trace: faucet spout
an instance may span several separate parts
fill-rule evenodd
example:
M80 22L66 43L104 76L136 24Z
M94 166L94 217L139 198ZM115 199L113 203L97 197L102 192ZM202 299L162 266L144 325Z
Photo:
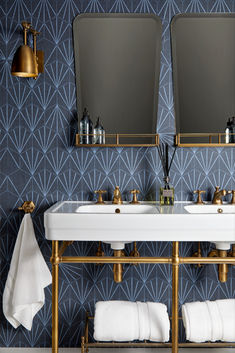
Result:
M114 191L113 199L112 203L115 204L121 204L123 203L120 190L119 187L120 186L116 186L115 190Z
M227 193L228 192L224 189L220 190L219 191L220 187L216 186L216 190L215 190L213 198L212 203L213 204L221 205L222 203L222 197L226 195Z

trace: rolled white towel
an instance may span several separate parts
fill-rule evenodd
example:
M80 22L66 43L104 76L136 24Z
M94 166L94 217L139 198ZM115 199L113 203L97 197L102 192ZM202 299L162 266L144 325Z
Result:
M94 339L98 341L115 341L119 342L124 341L129 341L136 340L139 335L139 327L138 322L139 322L137 306L135 302L121 301L101 301L96 303L95 307L94 328Z
M138 314L138 318L139 334L137 339L141 341L144 340L148 340L150 335L150 325L149 310L147 304L142 302L137 302Z
M159 303L147 302L148 309L149 313L150 325L150 334L149 339L150 341L161 342L165 342L169 341L170 323L166 305Z
M185 303L182 307L182 313L183 321L186 333L186 339L190 341L199 343L204 342L210 340L211 336L211 329L210 316L208 306L205 302L194 302L190 303Z
M182 306L182 313L183 321L186 333L186 339L190 341L199 343L209 341L216 342L214 341L235 342L235 299L227 299L225 300L219 300L213 301L199 302L187 303Z
M160 342L166 342L169 338L170 325L166 305L159 303L143 303L139 302L135 303L127 301L104 301L102 302L97 302L95 307L94 330L94 338L98 341L114 341L119 342L123 341L144 340L148 340Z
M218 312L219 310L222 326L222 336L220 340L226 342L234 342L235 340L235 299L225 299L223 300L216 300L216 303L218 307Z
M217 301L206 301L206 305L207 304L210 317L211 331L211 333L209 340L213 342L220 340L222 340L222 333L223 331L222 322L220 318L220 314L218 306L216 302Z

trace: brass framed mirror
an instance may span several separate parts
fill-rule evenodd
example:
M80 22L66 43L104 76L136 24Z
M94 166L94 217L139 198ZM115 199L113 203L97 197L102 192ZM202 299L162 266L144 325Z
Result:
M156 130L160 65L161 39L161 21L158 16L151 14L95 14L91 13L79 15L74 19L73 28L77 97L78 121L82 116L83 108L87 108L94 124L99 115L106 134L106 146L112 146L119 145L146 146L159 144ZM79 145L79 139L77 135L76 145ZM110 136L112 142L107 142Z
M173 79L176 125L176 144L180 146L235 146L235 135L230 135L230 144L226 138L226 130L228 119L235 115L235 14L231 13L202 13L188 14L176 14L171 23L172 54L173 66Z

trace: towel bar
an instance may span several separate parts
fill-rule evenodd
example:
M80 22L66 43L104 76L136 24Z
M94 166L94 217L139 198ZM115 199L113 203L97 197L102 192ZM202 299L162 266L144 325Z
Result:
M18 210L22 210L26 213L32 213L34 210L36 206L35 205L33 201L25 201L21 207L18 207Z

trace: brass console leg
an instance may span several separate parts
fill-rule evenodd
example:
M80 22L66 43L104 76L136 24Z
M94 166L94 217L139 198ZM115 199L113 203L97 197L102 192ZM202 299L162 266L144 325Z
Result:
M177 242L173 242L172 264L172 353L178 353L178 321L179 317L178 312L178 296L179 276L179 243Z
M58 279L59 265L58 258L59 242L57 241L52 241L52 255L51 259L52 267L52 353L58 353Z

